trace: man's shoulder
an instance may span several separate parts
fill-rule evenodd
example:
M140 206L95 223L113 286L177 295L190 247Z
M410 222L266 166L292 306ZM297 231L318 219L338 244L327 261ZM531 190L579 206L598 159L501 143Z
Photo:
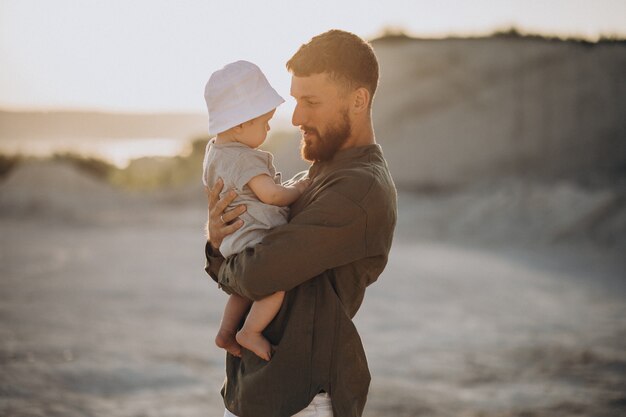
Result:
M335 171L330 179L333 191L341 193L356 202L361 202L367 198L387 198L395 194L395 187L388 170L385 164L359 162L349 164Z

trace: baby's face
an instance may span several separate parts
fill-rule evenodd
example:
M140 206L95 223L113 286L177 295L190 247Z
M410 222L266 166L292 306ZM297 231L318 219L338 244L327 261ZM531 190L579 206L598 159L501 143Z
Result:
M252 148L257 148L264 142L267 136L267 133L270 129L269 121L271 120L275 112L275 109L256 118L242 124L242 131L237 136L237 141L246 145Z

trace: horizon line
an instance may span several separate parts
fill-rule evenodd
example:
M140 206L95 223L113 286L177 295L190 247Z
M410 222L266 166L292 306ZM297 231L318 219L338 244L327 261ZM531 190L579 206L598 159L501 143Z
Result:
M421 33L407 29L401 26L390 25L382 28L368 39L369 43L390 37L403 36L412 40L461 40L465 39L470 40L491 38L496 37L526 38L550 40L551 41L556 40L566 42L584 42L594 44L605 42L626 42L626 30L622 33L599 33L595 35L587 35L580 32L554 31L531 29L526 29L522 25L514 24L497 25L490 29L480 30L458 31L451 31L443 33L438 33L434 32L430 34Z

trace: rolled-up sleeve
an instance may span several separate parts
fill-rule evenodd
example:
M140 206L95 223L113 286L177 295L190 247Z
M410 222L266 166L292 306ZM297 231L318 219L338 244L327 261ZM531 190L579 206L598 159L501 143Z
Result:
M227 288L220 284L218 279L220 267L224 261L223 257L219 251L214 251L209 240L205 245L205 270L210 277L215 281L222 290L228 294L232 294L232 290L229 288Z
M366 256L367 250L366 238L367 222L367 215L360 205L339 193L329 190L322 193L287 224L273 229L265 237L262 242L224 260L215 259L207 254L208 272L214 278L218 266L217 281L222 287L227 288L249 299L258 300L277 291L287 291L329 269L353 262Z

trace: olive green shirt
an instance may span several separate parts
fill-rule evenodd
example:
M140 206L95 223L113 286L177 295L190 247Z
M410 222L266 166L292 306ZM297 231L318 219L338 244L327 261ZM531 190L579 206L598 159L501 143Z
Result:
M212 252L210 244L206 245L206 270L227 294L234 292L253 300L258 300L277 291L287 291L280 312L262 333L276 349L269 363L244 348L241 359L227 354L226 377L222 391L226 408L239 417L288 417L305 408L321 390L330 393L335 417L361 417L365 405L370 381L370 374L360 337L352 321L363 300L366 287L376 281L387 263L397 214L395 188L379 144L340 150L331 161L314 163L307 172L313 183L291 207L289 223L272 229L260 243L226 259ZM307 173L296 175L295 180Z

